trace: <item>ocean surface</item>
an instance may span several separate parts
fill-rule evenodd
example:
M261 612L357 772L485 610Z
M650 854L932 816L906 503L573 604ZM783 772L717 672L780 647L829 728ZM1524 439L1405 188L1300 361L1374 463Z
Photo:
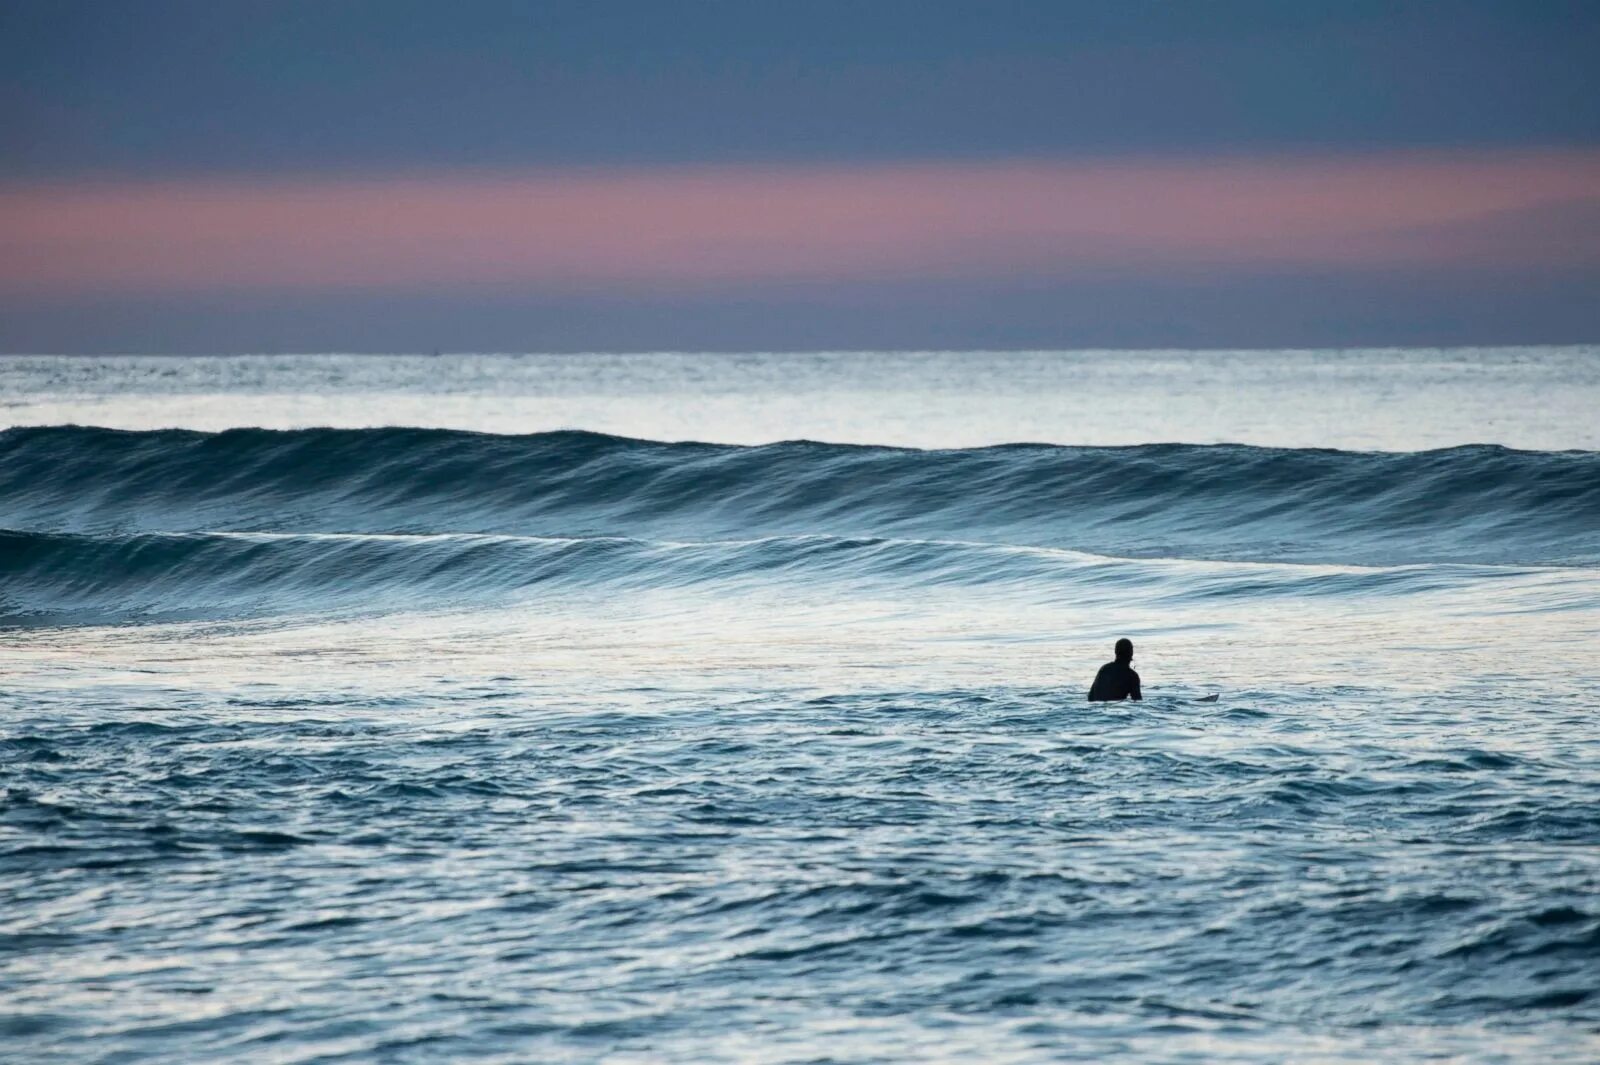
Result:
M1600 1046L1600 347L1431 351L549 356L0 357L0 1059L10 1062L1596 1062ZM1086 704L1087 684L1121 635L1134 640L1144 703Z

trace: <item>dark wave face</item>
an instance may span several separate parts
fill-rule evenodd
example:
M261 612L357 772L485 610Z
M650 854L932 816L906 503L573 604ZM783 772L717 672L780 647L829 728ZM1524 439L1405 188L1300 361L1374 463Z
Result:
M1488 446L1403 454L1177 445L1095 448L1019 445L969 450L929 451L794 442L755 447L657 443L575 432L506 436L414 429L191 432L131 432L65 427L0 432L0 531L0 614L13 621L107 621L372 608L446 607L528 593L773 580L897 589L998 586L1028 598L1199 600L1429 590L1458 582L1450 567L1499 567L1483 580L1529 579L1528 566L1588 564L1600 559L1600 454L1523 452Z
M1183 445L1098 448L1020 445L955 451L929 451L792 442L755 447L658 443L576 432L507 436L415 429L190 432L178 430L139 432L65 427L0 432L0 527L23 532L232 532L443 533L693 541L821 534L983 542L1063 548L1124 557L1397 565L1436 562L1586 564L1600 561L1600 452L1517 452L1487 445L1402 454Z

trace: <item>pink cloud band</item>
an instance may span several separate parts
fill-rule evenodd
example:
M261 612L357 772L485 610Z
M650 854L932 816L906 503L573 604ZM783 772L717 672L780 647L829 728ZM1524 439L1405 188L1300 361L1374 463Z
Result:
M1563 268L1600 263L1600 150L1412 154L1316 158L824 166L724 166L277 180L230 179L0 188L0 291L15 294L151 293L262 289L414 289L442 285L675 289L781 282L1040 276L1061 278L1298 268Z

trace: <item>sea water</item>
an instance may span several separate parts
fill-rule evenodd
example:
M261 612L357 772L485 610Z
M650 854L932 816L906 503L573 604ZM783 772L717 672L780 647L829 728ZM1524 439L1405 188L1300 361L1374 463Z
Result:
M1206 1062L1596 1061L1600 1045L1600 348L1345 352L0 358L0 798L0 1057L7 1061ZM1134 640L1144 703L1086 704L1087 685L1119 636Z

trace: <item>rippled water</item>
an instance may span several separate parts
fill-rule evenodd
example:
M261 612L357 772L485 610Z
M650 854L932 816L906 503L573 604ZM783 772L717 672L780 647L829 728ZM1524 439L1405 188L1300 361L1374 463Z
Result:
M1419 353L1410 422L1372 423L1390 454L1241 447L1014 447L934 452L824 445L675 446L548 429L563 394L659 438L682 408L650 418L602 361L591 380L520 401L517 389L439 381L461 411L534 436L380 430L221 433L157 431L152 411L194 414L195 377L164 379L170 360L39 360L7 366L16 422L97 421L129 430L7 429L0 447L0 1058L22 1061L678 1061L1579 1062L1600 1059L1600 453L1465 446L1413 453L1407 443L1589 446L1589 423L1512 419L1507 439L1466 437L1458 408L1427 387L1441 356ZM425 390L412 361L348 360L335 383L324 359L179 368L233 386L231 425L294 424L294 390L374 424L405 422ZM836 440L871 440L884 369L823 362ZM1449 388L1499 390L1517 365L1558 365L1579 395L1600 380L1600 357L1570 350L1499 355ZM1082 693L1117 635L1135 639L1147 702L1090 706ZM1344 358L1326 403L1358 406L1404 352ZM672 358L662 406L716 392L717 361ZM1005 436L993 395L941 424L958 444ZM1310 395L1294 390L1253 442L1289 438ZM1306 356L1254 354L1251 372L1289 381ZM734 439L756 428L701 407L704 439ZM1197 355L1171 393L1234 364ZM523 359L481 378L539 389ZM238 382L276 373L265 393Z

